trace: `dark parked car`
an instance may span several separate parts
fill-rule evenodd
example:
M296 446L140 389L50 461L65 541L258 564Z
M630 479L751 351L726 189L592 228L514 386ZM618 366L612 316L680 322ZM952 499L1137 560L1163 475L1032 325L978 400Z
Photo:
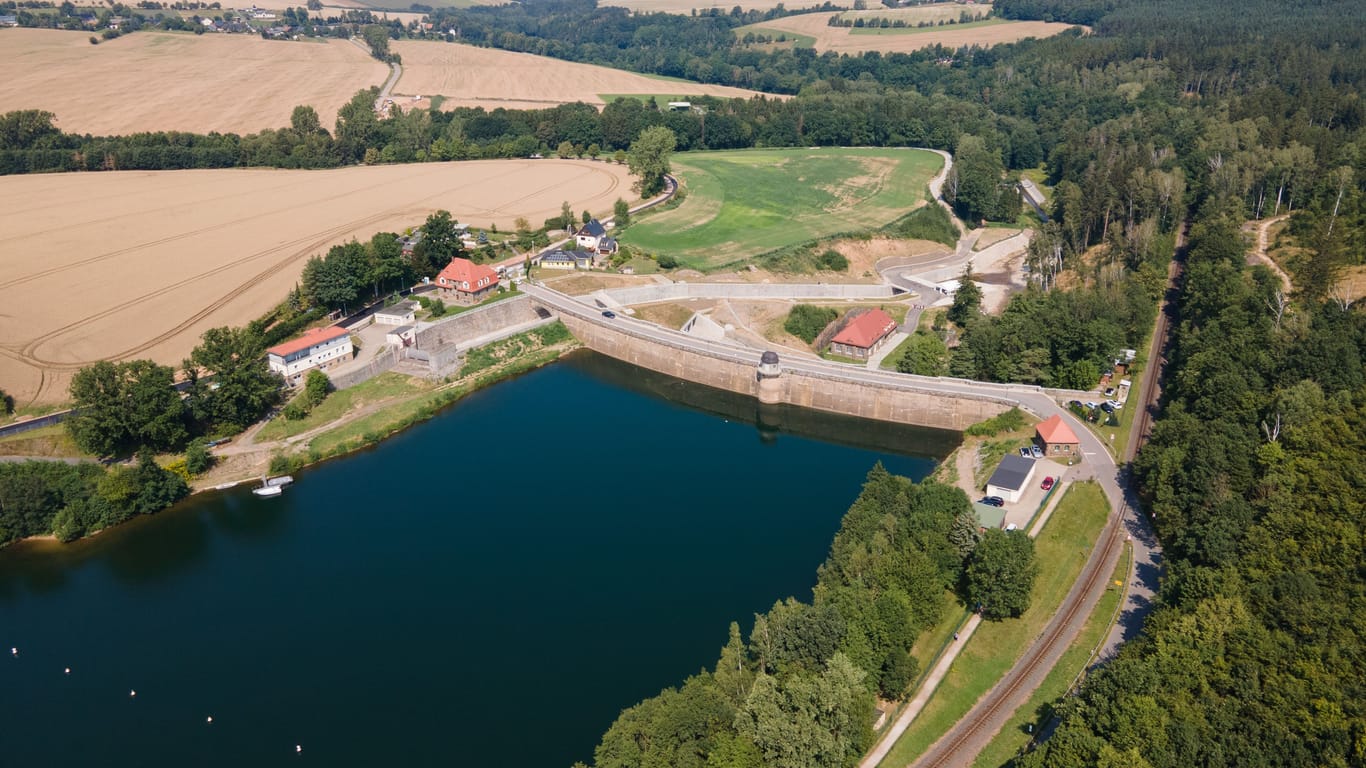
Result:
M616 313L610 310L606 310L602 312L602 317L609 319L613 319L617 317Z
M1100 404L1099 408L1108 414L1112 414L1115 410L1114 406L1108 402L1105 402Z
M998 507L1004 507L1005 501L1002 497L996 496L987 496L982 499L981 502L988 505Z

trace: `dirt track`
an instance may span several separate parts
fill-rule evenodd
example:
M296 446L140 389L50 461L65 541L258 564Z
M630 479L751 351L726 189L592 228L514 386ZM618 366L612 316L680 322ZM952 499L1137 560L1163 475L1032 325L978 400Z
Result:
M634 198L625 167L584 161L523 160L360 167L326 171L230 170L0 176L0 210L6 211L8 227L0 239L0 367L0 385L20 404L63 401L71 373L93 360L144 357L177 366L208 327L243 324L278 303L297 280L306 259L337 242L420 224L431 211L442 207L471 226L510 228L519 215L537 222L557 214L566 199L573 207L607 214L616 198Z

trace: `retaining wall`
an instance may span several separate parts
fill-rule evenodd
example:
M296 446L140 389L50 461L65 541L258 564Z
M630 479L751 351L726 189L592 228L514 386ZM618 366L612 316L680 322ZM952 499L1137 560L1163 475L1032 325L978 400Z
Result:
M817 284L680 283L641 286L598 291L619 304L628 305L693 298L776 299L888 299L905 293L889 285Z
M417 332L414 345L417 349L431 351L466 342L499 331L510 326L547 319L553 314L523 295L465 312L440 321Z
M785 370L778 381L777 402L864 418L960 431L973 424L1008 410L1014 404L1008 399L943 393L851 380L834 375L824 376ZM572 333L588 348L617 359L678 378L745 395L758 397L757 352L752 363L733 360L637 336L566 314L560 318Z

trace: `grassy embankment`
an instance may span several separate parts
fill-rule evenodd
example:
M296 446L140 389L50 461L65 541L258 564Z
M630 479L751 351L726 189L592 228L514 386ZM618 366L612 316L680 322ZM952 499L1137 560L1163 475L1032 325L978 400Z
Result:
M674 207L640 215L621 235L621 241L635 251L671 256L684 266L706 271L762 260L766 263L790 259L800 251L812 251L818 243L839 237L866 235L899 219L907 210L924 204L928 180L941 169L943 160L932 152L912 150L826 148L793 150L749 150L679 154L673 158L674 170L686 186L686 198Z
M1031 607L1018 619L981 624L962 650L958 658L925 707L884 759L887 765L908 765L965 714L1011 667L1050 620L1083 567L1108 516L1109 505L1098 485L1091 483L1074 483L1069 489L1036 541L1036 552L1041 571L1032 591Z
M302 451L277 454L271 460L272 472L286 471L376 444L387 436L430 418L471 392L550 363L578 346L563 324L558 323L531 330L470 351L458 377L446 383L434 386L414 381L401 382L399 374L385 374L363 385L331 395L315 412L325 410L334 396L350 393L349 403L340 403L336 409L354 408L359 400L388 393L393 402L313 436ZM278 428L299 434L326 423L324 413L314 423L312 415L295 426Z

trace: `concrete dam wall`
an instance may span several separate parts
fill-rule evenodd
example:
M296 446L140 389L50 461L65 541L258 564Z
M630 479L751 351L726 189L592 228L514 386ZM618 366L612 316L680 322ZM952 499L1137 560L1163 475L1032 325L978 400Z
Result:
M1015 405L1009 398L943 393L915 387L913 382L897 385L860 381L850 378L784 369L780 377L763 380L763 402L776 402L864 418L960 431L975 423L1010 409ZM613 358L688 381L759 398L761 383L758 376L759 352L737 349L733 354L715 354L636 336L623 329L609 327L564 313L560 319L586 347Z

